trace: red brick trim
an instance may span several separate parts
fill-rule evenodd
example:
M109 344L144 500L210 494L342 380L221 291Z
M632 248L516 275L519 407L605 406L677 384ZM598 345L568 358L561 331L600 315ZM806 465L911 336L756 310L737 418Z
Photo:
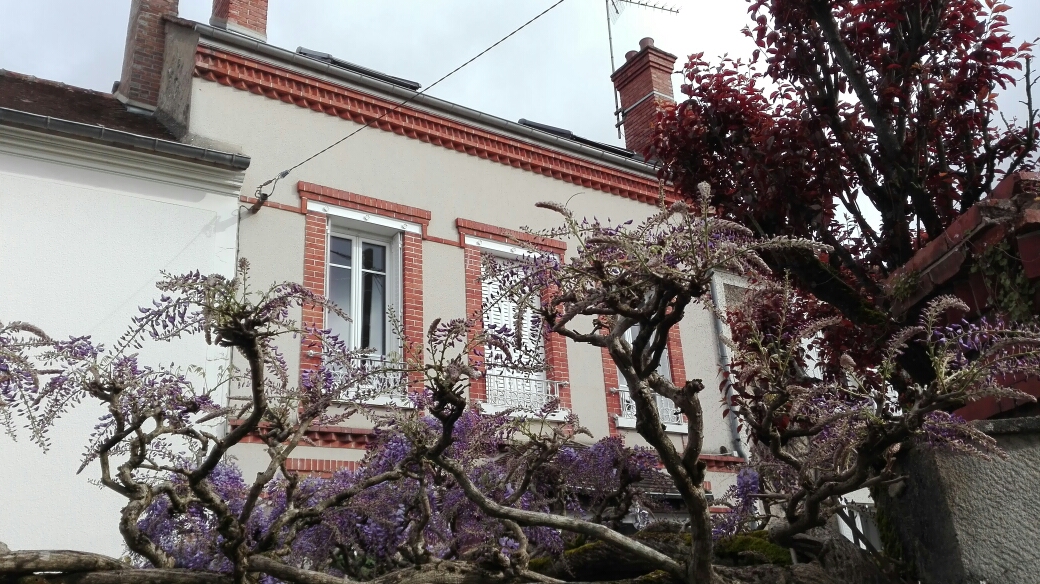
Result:
M621 397L619 393L619 381L617 368L611 357L607 348L603 347L601 350L601 359L604 384L609 432L611 436L616 436L620 435L620 431L617 425L617 421L622 413Z
M301 181L297 186L301 201L301 207L306 213L304 265L304 286L312 292L322 295L326 293L327 252L326 247L328 219L325 214L307 209L307 203L312 200L372 214L421 224L424 232L431 218L429 211ZM422 238L418 233L404 232L402 236L402 303L401 316L405 343L422 345L424 336ZM325 321L324 310L306 304L303 308L303 324L324 329ZM320 365L320 355L309 355L305 339L301 359L301 370L315 369ZM413 382L421 382L420 373L413 374Z
M285 467L287 471L296 472L308 476L316 476L324 478L329 478L336 472L343 469L347 469L354 472L360 465L360 461L348 461L338 460L316 459L290 458L285 461Z
M420 224L424 226L429 224L432 216L431 212L420 208L412 207L311 183L299 181L297 187L299 195L302 200L301 207L306 211L308 201L312 200L376 215Z
M266 201L261 205L264 207L268 207L291 212L301 214L305 214L305 211L301 207L288 205L270 201ZM250 205L257 203L259 199L243 195L239 197L240 202Z
M659 184L656 178L643 176L496 134L429 113L396 104L361 92L296 73L246 57L199 44L196 54L194 74L200 78L363 124L371 124L379 129L574 184L655 205L659 195ZM669 194L669 200L677 200L674 194Z
M673 383L681 386L687 381L681 336L678 326L673 326L670 330L667 344L669 360L669 367Z
M473 326L471 330L471 339L482 332L482 292L481 269L482 255L479 249L471 247L464 247L465 297L467 318L473 319ZM471 402L483 402L487 399L485 379L474 379L470 385L470 393L469 397ZM483 360L470 355L471 362Z
M743 458L725 455L721 455L699 454L699 460L706 462L706 471L716 472L737 473L740 466L747 464Z
M305 433L306 440L300 445L356 449L365 449L374 435L374 430L335 426L320 426L312 428ZM241 439L241 443L263 443L259 436L254 432ZM229 424L232 430L242 425L242 420L231 420Z
M566 242L548 238L536 236L523 232L460 218L456 218L456 226L460 236L460 241L464 241L464 236L468 235L508 244L519 242L527 243L548 252L561 253L565 251L567 247Z

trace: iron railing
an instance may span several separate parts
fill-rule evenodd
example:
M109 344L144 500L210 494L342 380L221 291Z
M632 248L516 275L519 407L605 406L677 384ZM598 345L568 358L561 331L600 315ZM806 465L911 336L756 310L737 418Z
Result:
M502 373L488 372L485 376L486 402L490 405L533 412L540 411L546 404L560 396L560 387L567 382L547 380L519 375L511 375Z
M685 425L686 421L680 410L674 404L671 400L655 393L656 403L662 423L668 425ZM627 388L623 387L618 390L621 400L621 413L619 417L632 420L636 420L636 406Z

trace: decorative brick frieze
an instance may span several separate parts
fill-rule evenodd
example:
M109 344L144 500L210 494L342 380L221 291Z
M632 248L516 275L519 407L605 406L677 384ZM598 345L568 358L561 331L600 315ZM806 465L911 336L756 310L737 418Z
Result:
M626 171L497 134L429 113L407 107L354 90L293 72L257 60L200 44L196 52L195 74L200 78L363 124L369 124L382 130L574 184L655 205L659 196L659 182L654 178ZM669 200L676 200L673 194L669 193Z
M736 473L742 465L747 464L743 458L734 456L724 455L700 454L699 459L705 462L707 471L712 472L717 472Z
M305 431L306 445L311 446L356 449L365 449L374 436L374 430L335 426L317 426ZM254 432L242 438L241 443L263 444L261 438ZM232 430L241 426L242 420L231 420L229 425Z
M294 472L307 476L326 478L330 477L336 472L344 469L355 471L359 466L359 461L351 461L319 459L290 458L285 461L285 467L287 471Z

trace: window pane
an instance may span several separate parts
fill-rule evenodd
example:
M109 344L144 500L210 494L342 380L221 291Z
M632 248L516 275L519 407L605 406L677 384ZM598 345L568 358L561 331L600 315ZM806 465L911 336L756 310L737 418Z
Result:
M366 272L362 274L363 280L362 312L361 327L361 348L373 348L378 355L385 355L386 292L385 288L386 276Z
M362 267L367 270L372 270L382 272L386 272L386 247L384 246L367 243L363 243L362 258Z
M352 267L352 251L353 243L351 239L336 237L330 237L330 246L329 263L346 267Z
M350 269L330 266L329 271L328 295L330 300L336 304L342 311L350 315L352 305L351 301L352 297L351 291L352 281ZM327 326L349 346L353 344L353 339L351 335L351 322L344 319L333 313L329 313Z

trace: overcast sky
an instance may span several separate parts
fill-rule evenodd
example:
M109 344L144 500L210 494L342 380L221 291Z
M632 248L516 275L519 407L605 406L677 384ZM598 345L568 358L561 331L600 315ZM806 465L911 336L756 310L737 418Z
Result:
M292 50L301 45L391 74L428 85L557 0L270 0L268 42ZM434 89L432 95L514 121L522 117L568 129L588 138L616 144L604 0L566 0L561 6ZM109 91L120 72L130 0L0 0L0 68L103 91ZM747 3L742 0L676 0L671 4L681 10L678 16L629 6L614 27L615 55L619 64L644 35L655 37L657 47L683 57L691 53L748 55L753 47L740 31L747 21ZM1010 0L1013 10L1008 13L1014 36L1021 41L1040 37L1040 0ZM180 16L208 23L211 0L180 0ZM1013 105L1013 96L1004 96L1004 108Z

